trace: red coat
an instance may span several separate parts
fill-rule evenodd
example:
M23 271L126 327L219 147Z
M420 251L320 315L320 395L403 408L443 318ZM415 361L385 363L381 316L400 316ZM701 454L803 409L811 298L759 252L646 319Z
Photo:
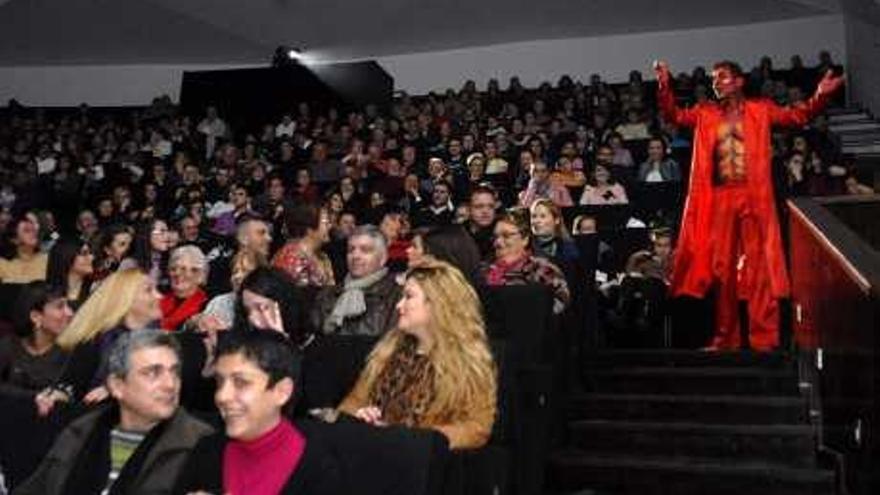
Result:
M693 154L687 197L672 265L670 290L673 296L684 295L703 297L715 278L712 272L713 247L709 241L709 232L712 227L714 151L717 137L716 130L723 118L721 106L714 102L702 103L686 109L677 108L672 89L661 85L658 89L658 103L664 119L678 125L694 127ZM793 106L783 107L768 99L746 99L743 111L743 127L748 189L763 231L761 235L772 296L776 298L788 297L790 289L773 191L771 129L772 125L803 126L826 105L827 99L815 95L807 101Z

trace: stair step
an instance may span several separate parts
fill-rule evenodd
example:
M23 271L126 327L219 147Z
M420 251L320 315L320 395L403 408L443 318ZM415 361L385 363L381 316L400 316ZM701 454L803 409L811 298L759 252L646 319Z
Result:
M871 120L867 120L860 121L849 121L845 123L836 123L829 125L829 129L833 132L838 133L843 133L853 131L873 131L880 130L880 124Z
M570 446L593 455L621 455L634 452L640 455L676 457L693 456L731 460L738 458L761 459L794 467L810 467L815 465L814 443L812 427L805 425L750 425L620 421L612 420L582 420L569 423Z
M795 396L799 394L797 372L793 369L768 369L755 366L749 367L713 366L697 367L642 367L594 369L585 371L586 389L599 393L700 394Z
M872 117L865 112L856 110L857 111L846 111L839 113L829 114L829 123L848 122L862 120L870 120Z
M579 394L571 398L568 410L569 420L596 419L637 421L725 423L746 424L807 424L809 415L805 402L801 397L730 395L667 395L645 394Z
M591 489L608 490L615 494L736 495L748 494L775 495L830 495L834 493L835 473L826 470L794 468L772 463L741 461L735 462L689 457L598 456L576 451L566 451L552 454L548 468L549 479L554 480L554 489L559 490Z
M849 154L862 155L874 155L880 153L880 144L870 144L872 145L856 146L842 146L842 152Z
M769 368L793 368L795 361L794 356L782 352L764 353L757 353L749 351L733 352L713 352L693 350L620 349L595 351L585 356L583 365L591 368L633 366L656 366L695 367L700 366L717 367L721 366L738 368L743 366Z

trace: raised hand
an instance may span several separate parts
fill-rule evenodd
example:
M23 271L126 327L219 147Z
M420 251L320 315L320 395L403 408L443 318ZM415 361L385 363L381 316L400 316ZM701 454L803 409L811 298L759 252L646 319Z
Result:
M829 69L822 78L817 87L817 95L822 95L824 96L833 94L841 88L845 81L845 75L835 76L832 70Z
M667 85L671 77L670 72L668 65L665 61L659 60L654 60L653 67L654 71L659 83L663 85Z

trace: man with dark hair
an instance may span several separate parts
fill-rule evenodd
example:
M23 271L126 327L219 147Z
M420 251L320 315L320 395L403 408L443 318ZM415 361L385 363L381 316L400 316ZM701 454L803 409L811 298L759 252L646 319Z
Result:
M434 184L431 193L431 202L417 212L414 216L414 225L418 227L424 226L445 225L451 225L454 217L454 207L452 203L451 191L451 187L448 182L442 181Z
M468 233L473 237L479 249L482 260L487 261L491 259L494 254L494 228L498 205L497 191L490 185L478 185L471 190L469 205L469 220L466 225Z
M189 462L178 480L175 493L207 492L212 493L334 494L345 493L336 458L316 439L315 432L318 426L307 422L292 422L285 417L285 412L291 408L298 388L301 359L299 354L285 336L277 332L258 330L250 332L236 332L220 342L216 351L215 374L217 385L215 401L225 424L225 432L205 438L196 446Z
M201 438L212 433L211 427L187 414L179 405L180 381L180 347L172 335L155 330L140 330L126 333L118 338L109 352L107 387L115 403L89 412L75 420L60 434L52 448L34 474L14 491L15 495L112 494L143 493L171 494L174 481L187 461L191 450Z
M727 60L715 64L712 75L717 102L707 101L686 109L676 106L669 68L664 62L654 63L658 82L658 103L664 118L675 125L694 126L694 149L688 194L670 278L672 295L702 297L713 286L717 286L716 333L709 349L737 350L740 346L739 300L745 300L748 304L750 343L755 350L768 351L779 345L778 299L789 297L790 291L774 197L771 163L771 127L775 125L802 126L823 109L831 97L843 84L844 79L828 70L812 98L785 108L767 99L746 99L743 90L746 81L738 65Z

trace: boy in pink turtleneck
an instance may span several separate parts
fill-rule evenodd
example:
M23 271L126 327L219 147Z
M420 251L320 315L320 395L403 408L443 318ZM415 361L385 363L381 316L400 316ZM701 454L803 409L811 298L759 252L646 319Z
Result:
M176 493L208 493L230 495L340 494L338 465L332 455L321 447L320 442L309 442L310 425L291 421L284 414L294 395L301 358L283 334L270 331L251 331L231 334L219 344L216 352L215 373L217 384L215 402L225 424L225 433L206 438L197 445L177 485Z

